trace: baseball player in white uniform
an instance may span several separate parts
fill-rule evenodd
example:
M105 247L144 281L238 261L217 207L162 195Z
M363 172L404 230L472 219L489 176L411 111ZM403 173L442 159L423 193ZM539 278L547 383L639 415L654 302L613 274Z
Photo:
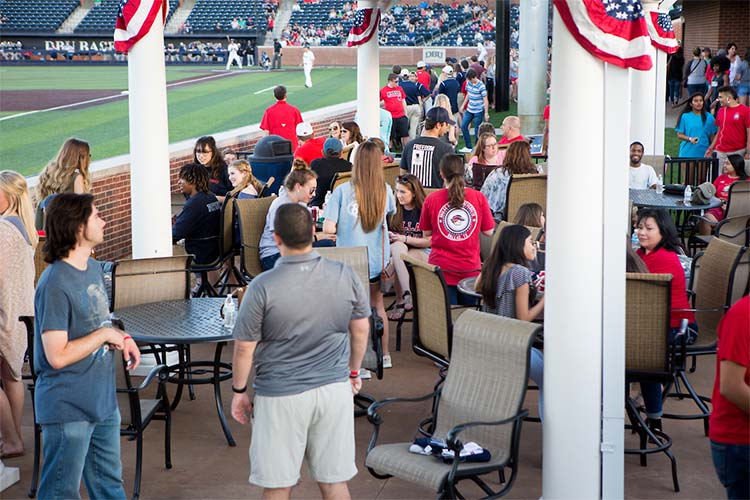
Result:
M313 66L315 58L314 53L310 49L308 44L304 48L302 59L303 60L302 64L305 77L305 87L309 88L312 87L311 73Z
M229 70L233 62L236 62L239 68L242 69L242 61L238 54L240 47L238 43L233 40L229 40L229 43L227 47L228 52L226 68L227 72Z

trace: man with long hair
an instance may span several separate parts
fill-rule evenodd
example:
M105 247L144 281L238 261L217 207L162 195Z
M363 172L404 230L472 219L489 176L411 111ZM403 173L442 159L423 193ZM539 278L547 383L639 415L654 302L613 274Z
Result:
M120 457L120 415L116 399L113 349L122 350L131 370L139 365L140 351L130 336L112 326L101 265L90 256L93 249L104 241L104 222L101 218L90 194L60 193L50 203L47 210L44 258L50 264L40 278L35 295L35 319L34 360L38 377L35 386L35 405L36 421L42 428L44 458L38 495L40 499L59 498L79 498L80 483L83 478L90 498L125 498Z

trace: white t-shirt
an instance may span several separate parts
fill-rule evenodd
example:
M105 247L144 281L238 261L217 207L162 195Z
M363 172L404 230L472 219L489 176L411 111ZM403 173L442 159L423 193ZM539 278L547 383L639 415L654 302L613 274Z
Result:
M308 50L309 51L303 52L303 65L311 67L312 66L315 59L315 57L312 51Z
M656 184L658 181L654 168L649 165L641 163L640 167L629 167L629 188L634 189L647 189Z

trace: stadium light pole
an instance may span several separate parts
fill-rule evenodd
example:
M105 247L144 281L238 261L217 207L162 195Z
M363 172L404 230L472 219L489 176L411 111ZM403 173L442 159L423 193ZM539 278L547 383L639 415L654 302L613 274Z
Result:
M131 202L132 249L133 259L172 255L168 121L164 51L163 24L159 15L146 35L130 49L128 59Z
M496 43L495 62L496 66L495 77L495 110L499 112L509 110L510 94L509 66L510 60L510 0L496 0Z

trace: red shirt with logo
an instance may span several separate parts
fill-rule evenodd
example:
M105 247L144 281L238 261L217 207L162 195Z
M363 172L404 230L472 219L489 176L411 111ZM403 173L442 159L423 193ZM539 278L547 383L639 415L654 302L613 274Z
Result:
M406 116L403 103L406 99L406 95L403 89L399 86L391 87L387 85L380 90L380 98L384 103L384 108L391 114L394 119Z
M750 107L740 104L734 107L723 107L718 111L715 123L719 129L717 135L715 147L716 151L723 152L731 152L740 150L746 148L748 137L748 128L750 128Z
M297 148L294 154L294 158L299 158L303 160L310 166L312 161L319 158L323 158L323 147L327 137L320 137L318 138L312 138Z
M295 107L290 105L285 101L277 101L275 104L266 109L261 122L260 128L269 132L270 135L277 135L289 140L292 142L292 150L296 151L298 144L296 133L296 125L303 122L300 111Z
M447 285L455 285L462 279L478 275L481 268L480 247L480 233L494 229L495 223L486 198L481 192L469 188L465 188L465 200L463 206L452 209L449 204L448 189L444 188L429 195L424 202L420 219L420 228L424 231L432 231L429 263L442 268Z
M750 421L749 416L720 393L720 365L722 361L729 361L745 367L744 383L750 386L750 318L750 296L744 296L731 307L722 319L718 327L718 344L716 360L716 375L712 398L712 410L709 420L709 436L712 441L728 444L750 445Z

